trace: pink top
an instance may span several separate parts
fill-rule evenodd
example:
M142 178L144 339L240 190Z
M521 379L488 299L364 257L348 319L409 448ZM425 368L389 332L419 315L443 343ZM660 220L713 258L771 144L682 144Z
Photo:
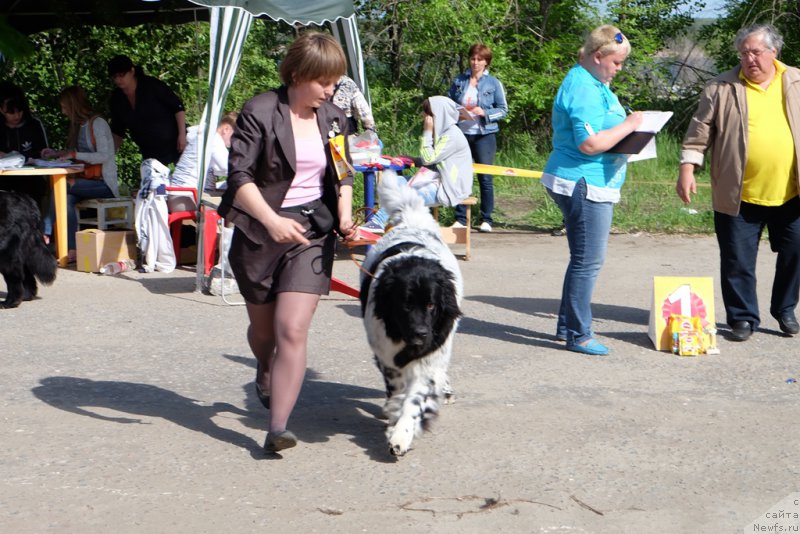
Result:
M325 173L327 163L321 138L317 136L310 138L295 138L296 160L296 174L282 204L282 207L291 207L305 204L321 198L323 189L323 177Z

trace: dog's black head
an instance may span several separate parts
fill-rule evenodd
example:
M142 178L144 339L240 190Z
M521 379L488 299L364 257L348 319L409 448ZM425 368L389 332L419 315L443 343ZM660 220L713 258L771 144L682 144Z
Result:
M407 256L390 262L375 281L374 295L375 315L385 323L387 336L395 342L403 342L407 346L394 359L398 367L402 367L412 360L423 357L439 348L451 333L455 322L461 315L457 302L454 276L438 262L425 257Z

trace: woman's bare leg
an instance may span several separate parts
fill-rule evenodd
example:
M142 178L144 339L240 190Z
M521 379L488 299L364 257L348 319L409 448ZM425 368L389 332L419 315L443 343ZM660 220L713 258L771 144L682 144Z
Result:
M298 398L305 374L307 362L307 347L308 333L313 316L321 296L314 294L291 292L277 294L274 311L273 327L276 350L270 371L271 379L271 403L269 432L279 432L285 430L290 415Z

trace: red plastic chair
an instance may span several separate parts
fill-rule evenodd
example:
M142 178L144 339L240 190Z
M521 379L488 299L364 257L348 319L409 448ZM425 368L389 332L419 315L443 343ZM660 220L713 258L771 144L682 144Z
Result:
M203 248L204 274L208 275L215 263L215 258L217 243L217 227L220 217L215 209L201 206L203 224L203 228L198 227L203 237ZM180 249L183 221L190 220L197 222L197 210L172 212L167 215L176 259L180 259ZM166 186L166 192L190 192L195 203L197 206L197 194L196 189L187 187Z

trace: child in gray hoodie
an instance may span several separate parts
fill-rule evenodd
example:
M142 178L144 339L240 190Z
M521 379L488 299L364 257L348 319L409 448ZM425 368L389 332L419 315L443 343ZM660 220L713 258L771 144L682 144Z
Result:
M457 125L459 114L456 104L448 97L434 96L423 101L423 132L420 142L420 160L423 165L407 183L423 197L426 205L456 206L471 194L473 179L472 157L467 140ZM375 233L382 233L390 215L384 209L380 209L362 228ZM398 184L405 181L402 176L398 176Z

